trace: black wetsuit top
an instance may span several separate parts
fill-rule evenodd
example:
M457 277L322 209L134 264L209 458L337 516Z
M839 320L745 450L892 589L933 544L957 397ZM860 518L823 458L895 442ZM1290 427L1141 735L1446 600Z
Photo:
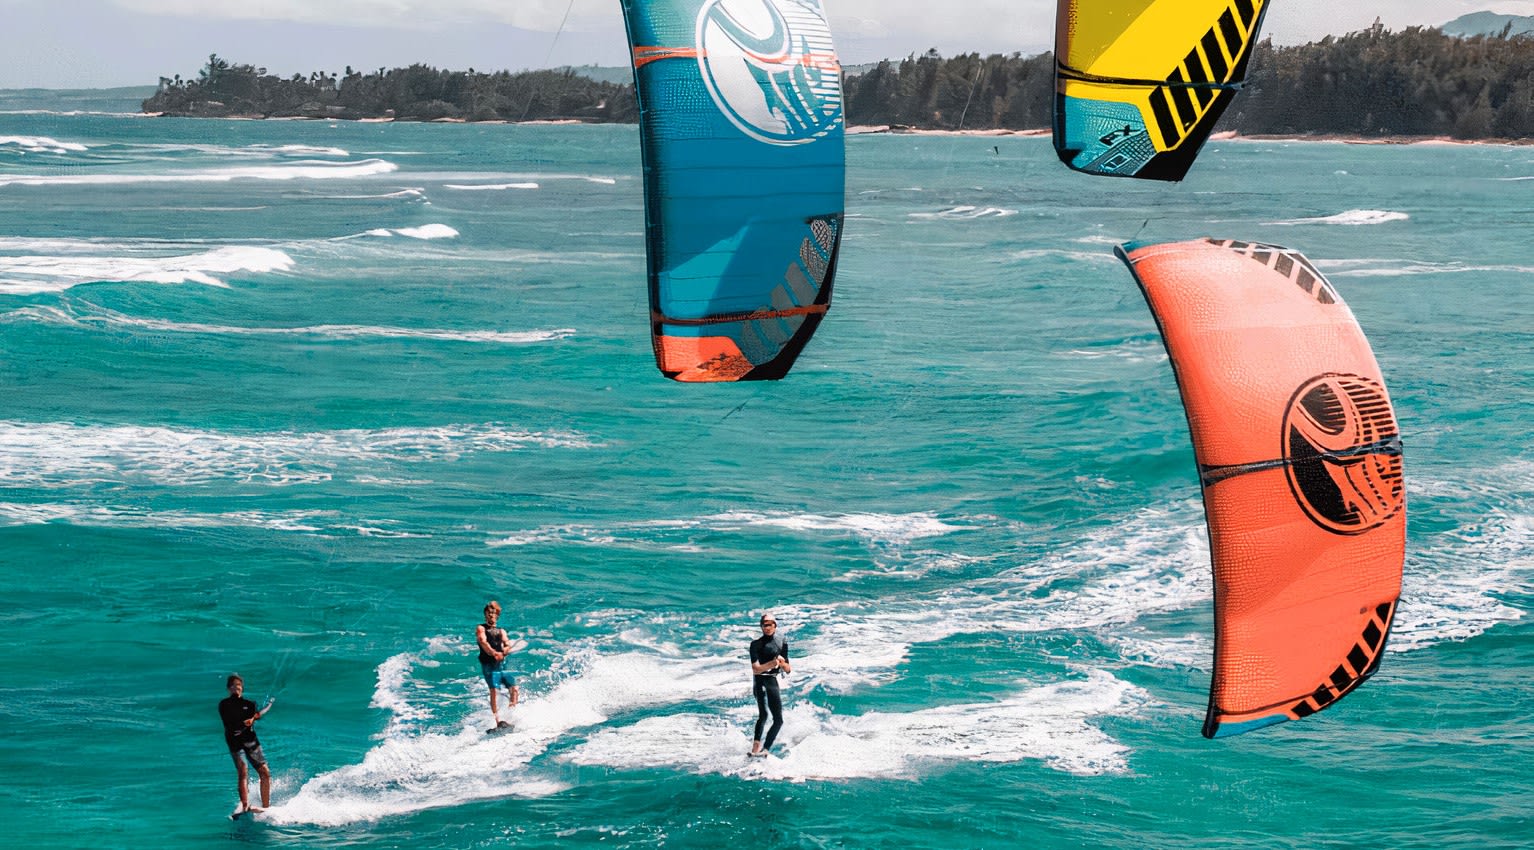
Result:
M768 663L775 659L780 657L785 660L789 660L787 639L777 633L771 636L764 635L752 641L749 648L750 660L754 663ZM756 676L775 677L778 671L774 670Z
M481 625L485 630L486 643L493 649L499 652L504 652L506 646L504 630L497 626L493 627L486 623ZM488 654L481 649L478 656L481 665L496 665L502 663L494 657Z
M226 741L231 750L259 744L253 726L247 726L244 721L258 714L256 703L246 699L230 696L219 702L219 713L224 726Z

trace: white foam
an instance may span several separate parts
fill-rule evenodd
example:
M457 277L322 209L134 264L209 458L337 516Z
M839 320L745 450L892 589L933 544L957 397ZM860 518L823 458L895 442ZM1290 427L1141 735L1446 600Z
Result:
M284 251L261 247L234 246L217 248L197 254L154 257L128 256L108 256L93 254L0 257L0 294L31 294L63 291L82 284L104 282L141 282L161 284L195 283L218 287L228 286L220 276L243 272L260 274L285 271L293 267L293 261Z
M781 607L774 610L786 634L798 623L815 624L812 632L797 643L806 659L804 678L831 692L847 692L888 681L906 659L911 645L935 643L960 634L995 634L1058 631L1091 631L1108 641L1145 615L1209 605L1212 589L1201 507L1194 501L1166 509L1146 510L1090 533L1068 549L989 578L970 581L963 587L907 594L881 601L827 606Z
M648 521L604 527L578 525L550 526L494 539L488 544L494 546L530 545L555 541L607 545L623 542L635 545L654 544L657 531L688 531L702 528L715 531L736 531L756 527L770 527L802 532L849 532L866 542L879 545L900 546L922 538L945 535L965 528L941 521L932 513L903 514L899 515L862 513L837 515L735 511L693 519Z
M424 240L452 238L459 236L459 232L452 227L442 224L430 224L422 226L407 228L381 228L368 231L362 235L373 236L388 236L395 235Z
M589 448L592 444L580 434L526 432L497 424L367 430L241 433L142 426L0 422L0 479L11 485L66 489L135 481L174 486L200 485L221 480L264 486L289 486L324 482L357 471L376 476L378 462L425 463L452 460L468 454L520 451L530 448Z
M272 147L275 152L283 155L300 156L323 156L346 157L350 155L347 150L329 146L314 146L295 144L289 144ZM266 147L258 145L253 147L259 151Z
M523 190L534 190L540 188L540 184L533 182L521 182L515 183L481 184L474 185L456 184L445 184L443 188L462 191L492 191L518 189Z
M426 194L423 187L408 187L397 191L377 194L327 194L318 196L326 199L341 200L373 200L403 198L422 198Z
M71 142L63 142L44 136L10 136L0 135L0 149L7 148L14 148L29 152L66 153L75 152L83 152L88 150L87 145Z
M1145 693L1102 672L1029 689L997 701L944 706L903 714L874 713L842 718L790 691L788 722L782 742L793 749L786 758L747 763L744 757L753 712L743 698L743 660L716 652L691 652L665 643L604 654L598 645L629 645L642 629L629 629L569 646L546 672L522 676L523 700L516 709L501 709L515 729L488 738L479 729L488 723L483 685L477 676L456 674L473 652L460 637L430 637L422 650L395 655L381 663L371 704L391 715L376 744L358 762L311 778L287 801L266 813L273 822L336 825L493 798L547 796L567 786L532 763L552 747L590 728L598 730L563 758L572 764L643 769L668 766L692 772L775 776L788 779L914 777L931 766L963 761L997 762L1037 759L1065 772L1086 775L1127 771L1126 749L1088 722L1093 716L1134 716L1149 700ZM714 714L669 712L613 727L613 720L682 703L720 705Z
M1314 224L1327 224L1347 226L1355 226L1374 225L1409 220L1410 215L1404 212L1366 209L1353 209L1329 216L1274 221L1265 223L1271 226L1292 226Z
M1469 265L1458 262L1439 262L1408 260L1390 260L1381 259L1351 263L1346 267L1334 270L1330 267L1342 261L1321 264L1329 278L1356 277L1398 277L1423 275L1503 273L1524 275L1534 273L1534 266L1510 265Z
M281 512L249 511L214 513L201 513L179 510L163 511L88 504L60 503L14 503L0 502L0 527L61 524L85 527L180 529L253 528L275 531L310 533L327 531L336 513L328 511L285 511Z
M1484 504L1489 497L1495 504L1478 510L1458 527L1429 536L1427 549L1409 549L1401 599L1389 648L1401 651L1419 650L1442 642L1470 640L1503 623L1521 620L1526 613L1502 600L1504 595L1528 596L1534 593L1534 496L1534 464L1520 461L1480 471L1476 484L1447 481L1419 481L1408 476L1409 498L1428 498L1460 504Z
M519 707L501 711L516 726L512 732L487 737L480 729L489 722L483 682L477 676L421 682L423 669L439 666L436 656L451 656L449 664L461 666L472 654L458 638L432 638L423 651L393 656L381 665L372 704L392 713L380 742L357 763L321 775L307 781L290 802L267 812L275 822L335 825L494 798L549 796L568 787L563 781L537 774L530 762L573 731L606 722L613 714L698 699L717 700L740 694L740 664L705 658L667 658L631 652L602 656L581 645L560 658L552 673L521 678L524 696ZM551 679L557 680L545 692L538 684Z
M1114 359L1136 364L1165 362L1168 358L1165 348L1160 342L1125 342L1120 344L1093 349L1074 349L1057 353L1053 356L1074 359L1089 360Z
M79 327L139 328L160 333L176 333L242 336L297 336L336 340L375 338L415 339L490 344L525 345L561 340L574 336L576 331L570 328L524 331L453 330L357 325L323 325L288 327L251 327L179 322L135 317L93 306L86 310L36 306L23 308L0 314L0 323L30 322Z
M0 186L101 185L174 184L190 183L229 182L237 180L255 180L276 181L301 180L355 179L393 172L399 167L393 163L378 158L350 162L335 162L302 160L265 166L247 166L150 173L74 173L39 175L0 175Z
M646 719L621 728L601 730L564 758L575 764L623 769L653 769L657 764L700 774L718 774L783 780L891 778L916 779L942 765L963 762L1007 763L1033 759L1077 776L1128 773L1127 749L1087 721L1094 716L1135 716L1150 700L1148 693L1101 671L1089 671L1084 679L1055 683L1025 690L996 702L962 703L904 713L875 712L853 716L836 715L824 708L790 700L780 745L788 754L748 761L750 708L737 713L733 722L714 714L680 714Z
M1119 262L1113 253L1104 251L1085 251L1054 248L1031 249L1009 252L1009 259L1020 261L1031 261L1043 258L1055 259L1059 258L1080 262L1118 266Z
M461 191L538 188L543 182L562 181L578 181L602 185L617 185L617 178L587 174L560 172L466 172L426 171L422 172L412 172L412 176L427 181L441 183L444 187Z
M984 218L1002 218L1018 214L1017 210L994 207L979 207L971 205L962 205L935 213L925 212L917 212L908 214L912 218L935 219L951 219L968 220Z
M533 798L550 796L569 788L568 784L552 778L527 775L526 764L545 750L547 743L516 734L487 737L477 726L467 725L455 732L392 736L368 753L361 763L333 770L308 780L287 801L268 809L260 819L274 823L337 826L434 809L460 806L473 801L511 797Z

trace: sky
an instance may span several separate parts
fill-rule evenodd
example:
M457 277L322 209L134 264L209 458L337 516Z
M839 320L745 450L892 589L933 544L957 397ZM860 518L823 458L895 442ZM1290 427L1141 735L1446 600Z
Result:
M588 64L620 67L628 62L619 0L0 0L0 30L6 47L0 53L0 88L96 88L155 84L161 76L195 77L211 53L284 76L314 71L341 72L348 66L364 71L422 63L446 69L491 71ZM969 52L1034 54L1051 48L1056 0L824 0L840 58L847 66L936 49L945 56ZM1436 26L1475 10L1534 16L1534 0L1274 0L1263 31L1278 44L1295 44L1369 27L1378 16L1390 30L1415 25Z

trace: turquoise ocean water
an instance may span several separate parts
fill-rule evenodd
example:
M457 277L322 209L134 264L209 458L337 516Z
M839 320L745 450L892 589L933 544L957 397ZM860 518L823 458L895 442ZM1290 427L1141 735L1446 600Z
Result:
M864 135L849 139L847 232L832 313L785 382L684 387L657 375L648 345L637 130L631 127L444 125L154 119L25 110L0 115L0 819L11 847L657 847L1510 848L1534 845L1534 623L1534 291L1534 148L1215 141L1180 186L1085 178L1058 165L1046 139ZM1409 553L1397 631L1378 677L1318 717L1215 743L1199 737L1211 654L1208 551L1184 413L1151 317L1113 244L1206 235L1268 241L1304 250L1333 280L1371 339L1395 401L1408 451ZM231 670L278 704L258 728L275 772L275 807L260 820L226 821L236 793L215 710ZM781 757L747 764L751 704L744 650L759 610L775 610L796 655ZM516 732L492 739L471 634L488 597L529 641Z

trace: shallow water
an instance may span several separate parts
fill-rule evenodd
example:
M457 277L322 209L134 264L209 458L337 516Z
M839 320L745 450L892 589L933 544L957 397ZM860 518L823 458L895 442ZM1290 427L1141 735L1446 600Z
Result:
M788 380L772 384L682 387L658 377L647 338L641 186L635 128L216 121L0 113L0 636L0 802L16 846L199 847L231 845L428 847L717 846L747 840L767 847L1524 847L1529 836L1534 490L1530 198L1534 151L1509 147L1216 141L1179 186L1087 179L1059 167L1046 139L864 135L849 139L848 224L833 310ZM1217 743L1199 738L1211 654L1207 547L1186 424L1153 321L1113 244L1205 235L1269 241L1305 250L1348 301L1374 346L1402 422L1411 513L1405 590L1390 651L1377 678L1318 717ZM214 710L229 671L279 703L259 729L276 774L276 806L257 822L223 820L235 797ZM751 705L743 652L758 610L773 609L796 654L781 758L746 763ZM504 626L529 638L517 732L493 738L469 642L487 597L505 604Z

